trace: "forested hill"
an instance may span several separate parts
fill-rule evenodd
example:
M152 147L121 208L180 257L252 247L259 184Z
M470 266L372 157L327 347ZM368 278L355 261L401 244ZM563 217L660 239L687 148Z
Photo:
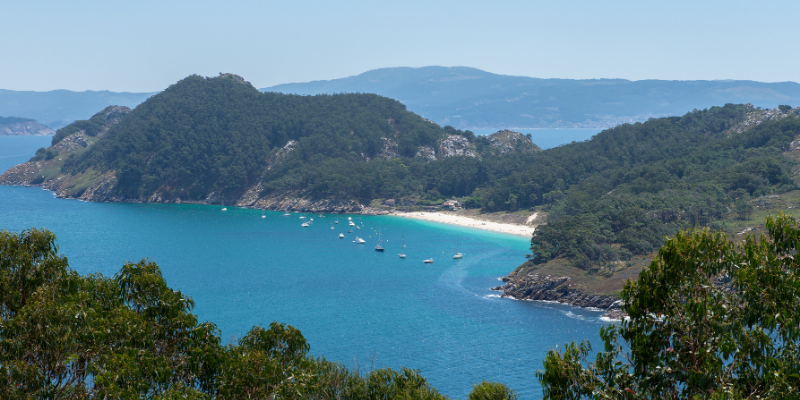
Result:
M398 101L371 94L303 96L260 92L236 75L225 74L215 78L190 76L147 100L131 112L114 120L115 124L108 128L110 114L102 113L59 130L50 149L42 149L38 163L4 174L2 183L40 184L58 191L59 195L99 201L150 201L171 202L192 201L259 206L254 203L265 198L332 200L352 211L376 198L401 197L424 197L439 202L451 195L469 195L479 183L448 175L461 175L458 164L476 165L482 157L495 158L540 150L525 135L506 131L487 137L477 138L471 133L437 125L410 112ZM259 204L267 209L279 206ZM77 140L81 146L67 145Z
M695 227L723 231L735 235L763 226L764 215L777 212L795 214L800 198L800 151L800 108L785 106L772 110L758 110L739 105L727 105L693 112L681 117L662 118L632 125L624 125L602 132L589 141L561 147L543 152L536 160L510 174L506 180L496 182L496 191L506 188L531 188L529 192L517 192L517 196L543 193L539 209L548 213L548 224L539 227L533 235L531 259L514 272L515 279L527 275L568 275L576 279L570 281L570 286L586 285L591 293L620 290L624 280L634 276L661 245L665 236L674 235L678 230Z

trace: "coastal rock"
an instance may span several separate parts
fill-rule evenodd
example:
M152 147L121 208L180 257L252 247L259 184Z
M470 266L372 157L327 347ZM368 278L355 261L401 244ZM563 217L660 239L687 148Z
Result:
M579 307L600 309L606 311L604 317L618 319L624 314L621 309L622 303L614 296L593 295L569 286L570 277L533 274L517 277L502 277L505 284L491 289L503 292L502 297L508 297L520 300L530 300L553 301L564 303Z

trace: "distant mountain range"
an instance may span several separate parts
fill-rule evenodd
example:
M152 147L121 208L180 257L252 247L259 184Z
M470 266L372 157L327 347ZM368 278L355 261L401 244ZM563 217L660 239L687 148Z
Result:
M441 125L451 125L460 129L491 128L605 128L627 122L644 121L652 117L682 115L694 109L703 109L728 103L751 103L758 107L771 108L785 104L795 106L800 104L800 84L793 82L768 83L732 80L716 81L684 81L604 79L581 80L536 78L500 75L469 67L425 67L421 68L388 68L372 70L356 76L326 81L283 84L259 90L293 94L373 93L398 100L414 112ZM0 90L0 115L34 119L55 130L77 120L88 119L98 110L113 104L133 108L156 93L121 93L105 91L74 92L65 90L41 92Z
M264 91L312 95L326 93L374 93L395 99L403 103L412 111L442 125L451 125L460 129L485 128L577 128L581 127L604 128L627 122L643 121L653 117L681 115L694 109L703 109L728 103L751 103L758 107L773 108L781 104L796 105L800 102L800 84L793 82L768 83L736 80L712 81L684 81L604 79L579 80L561 79L544 79L499 75L468 67L425 67L421 68L389 68L372 70L356 76L326 81L286 84L260 89Z
M35 120L44 125L54 130L65 126L77 120L88 119L99 110L111 105L125 106L133 108L156 93L136 93L101 91L91 91L77 92L66 90L57 90L45 92L0 90L0 116L11 117L21 117Z

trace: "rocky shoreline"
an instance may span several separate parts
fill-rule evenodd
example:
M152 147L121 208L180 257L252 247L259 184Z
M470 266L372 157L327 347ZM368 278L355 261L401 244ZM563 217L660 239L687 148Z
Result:
M532 274L519 277L503 277L502 279L505 284L492 288L492 290L504 292L501 296L519 300L555 301L579 307L600 309L604 311L603 317L616 320L620 320L627 315L621 309L623 302L615 296L603 295L595 295L583 292L582 290L570 287L569 282L572 278L565 276L557 276Z

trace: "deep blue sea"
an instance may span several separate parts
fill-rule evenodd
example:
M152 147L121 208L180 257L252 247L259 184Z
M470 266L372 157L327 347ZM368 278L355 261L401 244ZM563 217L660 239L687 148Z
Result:
M599 346L600 313L562 305L501 299L490 288L501 283L497 280L520 264L528 250L530 239L387 216L351 216L362 228L340 240L337 234L347 231L345 215L337 226L334 215L293 214L287 217L280 213L230 207L225 212L219 206L92 203L54 198L53 193L37 188L0 186L0 229L16 231L33 227L46 228L56 233L60 252L68 257L71 267L81 273L99 272L112 277L125 262L147 258L159 264L169 285L194 298L199 319L216 322L226 343L246 333L252 326L277 321L297 326L308 340L313 354L366 370L383 367L419 369L439 391L456 398L465 398L473 385L485 379L504 382L526 399L542 398L536 374L547 351L568 341L588 339ZM52 137L0 137L0 171L29 159L37 148L48 145ZM379 228L387 241L385 254L373 251ZM457 236L464 259L452 260ZM300 215L315 219L311 227L302 229ZM403 237L408 259L397 258ZM363 246L351 243L357 233L368 242ZM423 264L423 259L434 257L434 264Z

